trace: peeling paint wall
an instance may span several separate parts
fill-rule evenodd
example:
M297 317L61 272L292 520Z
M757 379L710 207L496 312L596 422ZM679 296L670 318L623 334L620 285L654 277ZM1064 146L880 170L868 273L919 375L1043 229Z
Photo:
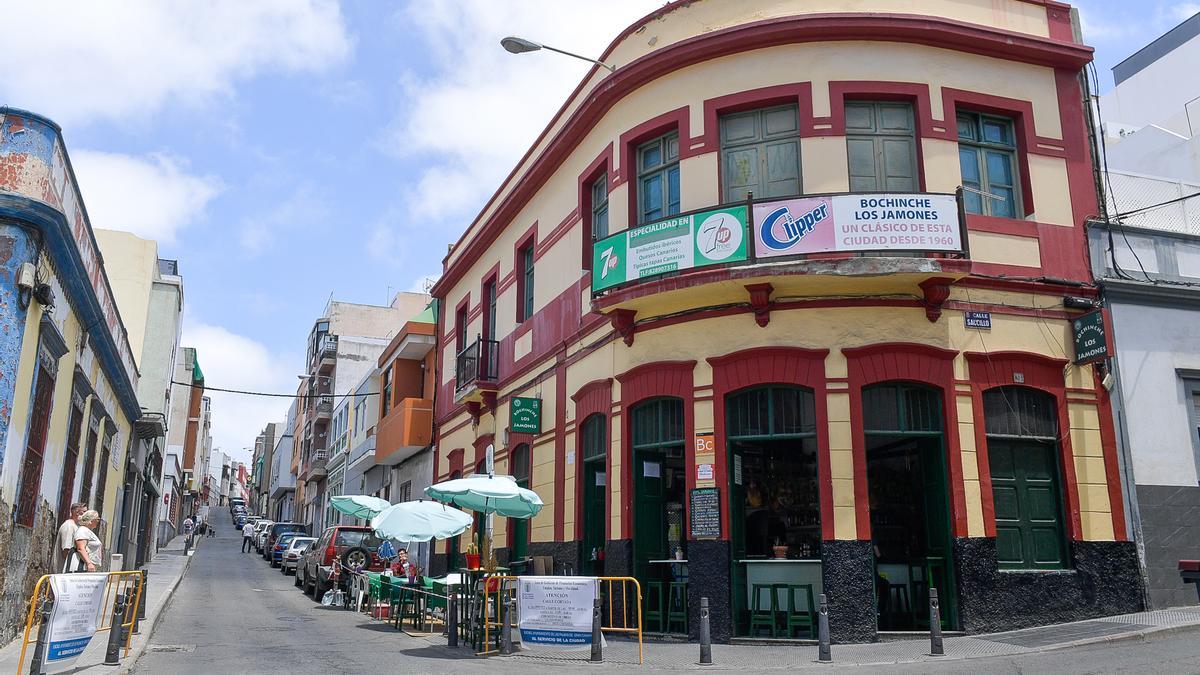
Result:
M33 247L25 230L14 225L0 224L0 468L4 465L6 442L10 427L15 383L14 379L22 342L27 311L19 305L17 295L16 276L21 265L31 260L33 253Z

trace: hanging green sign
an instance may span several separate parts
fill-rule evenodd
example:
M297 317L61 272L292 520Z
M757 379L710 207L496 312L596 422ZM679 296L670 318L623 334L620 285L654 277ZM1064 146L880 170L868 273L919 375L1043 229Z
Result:
M1104 360L1110 356L1104 319L1102 310L1095 310L1074 319L1072 323L1076 358L1074 363L1082 365Z
M597 292L631 281L666 273L747 259L747 206L740 205L677 216L631 228L596 242L593 247L592 290Z
M541 434L541 400L537 398L515 397L511 400L510 409L510 417L509 428L511 432L537 434Z

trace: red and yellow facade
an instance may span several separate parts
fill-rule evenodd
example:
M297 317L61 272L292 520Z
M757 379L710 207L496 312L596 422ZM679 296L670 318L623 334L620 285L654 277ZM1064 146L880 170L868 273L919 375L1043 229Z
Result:
M617 70L593 69L450 252L434 294L439 303L435 481L474 471L493 444L500 474L513 452L547 507L517 534L530 540L518 547L502 518L497 520L499 554L549 555L583 573L637 575L646 587L685 594L691 608L687 625L662 628L695 634L700 595L711 599L714 636L794 634L790 627L753 625L757 604L826 593L836 640L872 640L879 630L920 628L929 587L938 587L948 628L981 631L1140 609L1137 554L1128 538L1112 415L1096 368L1073 365L1071 322L1078 314L1063 298L1097 298L1086 255L1084 219L1098 211L1080 73L1092 52L1073 37L1070 7L1049 0L672 2L618 35L601 59ZM967 206L959 251L840 252L744 261L645 277L595 293L592 266L599 180L609 235L652 220L650 153L661 138L678 191L665 212L687 213L724 205L744 173L733 121L751 120L766 139L769 117L788 120L777 138L794 145L799 195L865 194L862 147L880 147L877 188L908 194L951 194L977 182L969 163L977 150L989 183L972 192L1012 208ZM541 434L522 434L509 428L512 397L541 399ZM913 175L891 166L892 131L911 149ZM1005 144L972 144L965 126L976 122ZM766 174L793 157L764 144ZM919 534L885 534L906 518ZM966 320L966 313L987 313L987 328ZM687 565L654 560L682 556Z

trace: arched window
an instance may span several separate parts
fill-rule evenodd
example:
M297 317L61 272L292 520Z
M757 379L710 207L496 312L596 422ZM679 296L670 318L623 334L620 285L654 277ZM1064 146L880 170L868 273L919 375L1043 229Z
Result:
M1044 392L1019 386L1003 386L984 392L983 399L987 448L995 514L997 558L1000 568L1019 569L1060 569L1068 566L1067 540L1065 532L1061 474L1058 457L1058 424L1054 397Z

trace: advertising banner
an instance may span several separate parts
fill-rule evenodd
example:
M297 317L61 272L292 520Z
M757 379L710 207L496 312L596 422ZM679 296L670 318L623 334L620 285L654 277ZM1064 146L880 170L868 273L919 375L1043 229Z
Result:
M952 194L867 194L822 196L757 203L753 205L755 253L758 258L829 252L874 251L962 251L962 245L957 200Z
M541 399L529 397L513 397L510 404L510 432L541 434Z
M1075 352L1075 363L1080 365L1102 361L1110 356L1107 334L1105 328L1104 315L1102 310L1096 310L1077 317L1073 322L1073 332Z
M677 216L629 229L596 242L593 247L592 290L596 292L630 281L655 275L723 263L747 260L746 226L748 213L745 204Z
M51 574L50 581L54 599L48 630L48 643L45 661L45 673L59 672L70 668L85 649L96 632L102 610L108 574L103 573Z
M590 577L532 576L522 576L519 580L518 604L519 626L522 641L532 644L563 645L591 645L592 612L594 602L598 592L598 580Z

